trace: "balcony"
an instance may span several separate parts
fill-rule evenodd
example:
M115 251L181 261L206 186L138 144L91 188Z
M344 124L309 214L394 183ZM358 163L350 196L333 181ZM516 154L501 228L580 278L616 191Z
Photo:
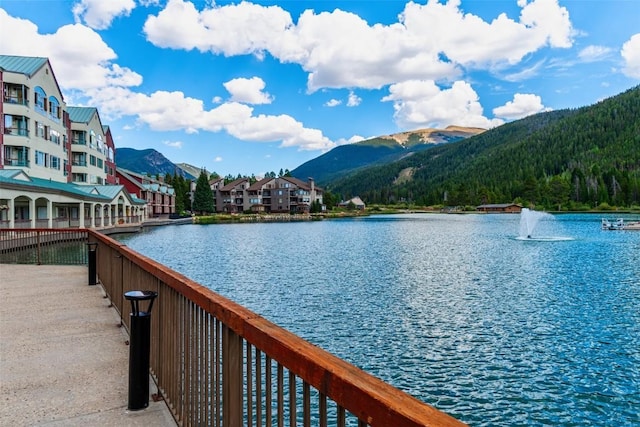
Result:
M4 166L21 167L30 167L30 161L27 159L17 159L5 158L4 161Z
M5 95L2 102L6 103L19 105L28 106L29 104L27 99L23 98L19 95Z
M17 136L28 137L29 135L29 130L25 128L19 127L5 127L4 130L4 134L7 135Z

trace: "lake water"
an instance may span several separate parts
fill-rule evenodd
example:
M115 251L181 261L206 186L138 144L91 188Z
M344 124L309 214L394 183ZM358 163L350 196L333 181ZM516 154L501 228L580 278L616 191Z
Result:
M474 426L557 425L640 426L640 231L601 231L599 215L565 214L542 218L529 239L519 238L521 215L479 215L409 214L376 216L317 222L170 226L118 238L132 248L168 266L426 402Z

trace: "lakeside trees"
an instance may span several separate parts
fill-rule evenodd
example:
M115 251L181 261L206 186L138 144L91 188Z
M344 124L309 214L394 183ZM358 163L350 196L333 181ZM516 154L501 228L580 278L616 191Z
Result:
M213 193L209 184L209 178L203 169L200 174L197 180L193 198L192 210L201 214L211 213L215 212L214 199Z

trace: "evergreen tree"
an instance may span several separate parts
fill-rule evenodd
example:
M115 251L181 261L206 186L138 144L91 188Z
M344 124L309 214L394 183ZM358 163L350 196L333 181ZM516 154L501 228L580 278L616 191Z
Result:
M215 209L214 206L214 198L213 193L209 185L207 174L203 170L197 179L193 202L193 211L201 213L213 213Z

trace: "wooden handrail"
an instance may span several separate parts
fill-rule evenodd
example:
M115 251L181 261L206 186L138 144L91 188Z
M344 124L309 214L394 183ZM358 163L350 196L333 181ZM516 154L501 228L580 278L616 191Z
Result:
M223 425L243 425L237 414L242 413L242 395L239 403L229 402L243 392L236 387L222 390L216 382L215 366L202 365L204 359L216 365L218 357L214 350L219 345L237 345L236 336L247 346L245 362L242 350L235 347L230 351L220 351L239 360L231 361L222 359L222 386L226 385L224 374L235 378L244 371L245 393L257 395L270 387L271 375L277 375L278 417L284 416L281 407L283 394L296 395L295 377L336 403L339 414L345 410L359 419L359 425L383 426L461 426L463 423L299 337L246 308L218 294L194 281L102 234L89 229L89 240L103 246L103 250L118 254L122 264L120 273L124 278L125 260L127 272L141 282L152 284L159 290L165 285L174 292L160 292L158 305L166 304L174 320L172 324L164 324L170 319L154 319L159 328L171 328L171 337L164 339L158 335L155 339L168 341L159 343L159 354L179 354L178 360L188 366L176 367L182 372L189 372L196 381L210 380L213 384L185 385L190 390L186 397L167 395L167 401L173 402L176 416L185 420L185 425L198 424L204 407L213 409L216 398L210 395L202 396L200 388L209 393L222 393L225 411L236 414L234 421L224 420ZM98 266L98 276L108 278L115 283L119 280L103 268L117 268L113 266ZM110 295L126 323L121 295ZM283 390L282 367L289 371L289 390ZM199 343L187 342L182 327L189 329L194 340L205 340ZM168 370L167 366L151 366L157 377ZM253 370L258 377L265 375L266 384L253 384ZM114 288L118 292L129 290L133 283L124 283ZM169 298L172 293L180 296L180 300L164 303L160 298ZM270 373L269 359L278 364L278 374ZM171 381L188 381L183 376L170 373ZM267 357L266 363L258 355L253 361L251 348ZM296 405L310 406L305 402L294 403L290 413L296 414ZM258 415L262 413L261 397L256 402ZM178 390L183 386L165 385L165 389ZM266 396L267 407L265 411L270 411L271 396ZM252 397L244 396L249 406L253 409ZM104 258L104 263L109 263L115 256ZM102 283L109 294L110 283ZM222 326L222 333L218 333L218 321ZM262 372L263 361L268 372ZM218 342L218 335L226 337ZM167 379L159 377L159 384ZM141 278L144 273L151 278ZM182 319L176 324L174 319ZM172 359L171 364L179 363Z

